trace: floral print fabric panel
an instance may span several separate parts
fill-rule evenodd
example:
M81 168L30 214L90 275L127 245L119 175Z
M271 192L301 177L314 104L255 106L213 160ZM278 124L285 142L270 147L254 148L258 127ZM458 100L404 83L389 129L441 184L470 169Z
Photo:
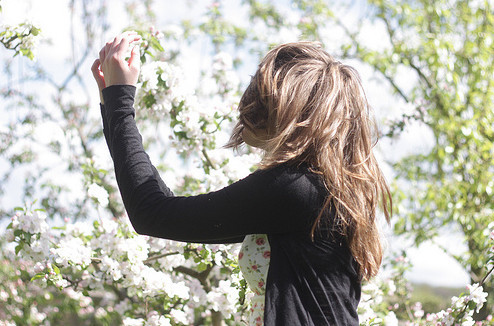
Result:
M265 234L253 234L246 236L242 244L238 257L240 269L250 289L254 292L254 296L251 301L251 305L249 319L249 325L259 326L264 324L264 312L266 281L270 260L271 253L267 235Z

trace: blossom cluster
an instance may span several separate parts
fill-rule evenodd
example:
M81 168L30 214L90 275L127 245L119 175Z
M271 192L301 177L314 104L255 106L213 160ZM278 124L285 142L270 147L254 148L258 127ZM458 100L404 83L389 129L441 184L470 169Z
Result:
M411 288L404 275L410 267L410 263L405 256L401 255L391 261L391 271L387 277L378 277L365 284L362 288L362 296L358 309L360 325L380 325L399 326L399 320L395 312L401 307L405 307L408 314L406 325L413 326L438 325L450 326L459 325L465 326L482 325L494 325L492 314L484 321L476 322L473 318L474 313L479 311L487 301L488 293L484 291L482 285L478 283L466 286L466 292L452 297L450 307L435 313L425 313L424 308L420 302L411 302ZM494 222L488 227L492 228L490 239L494 245ZM492 266L486 272L486 278L492 271ZM494 256L489 258L489 263L493 264Z
M32 60L35 58L35 53L39 40L40 29L32 24L28 23L22 23L15 26L5 25L1 26L0 35L0 42L8 49L15 50L15 56L19 54L27 57Z
M83 315L98 309L101 317L113 312L125 317L123 324L133 325L144 320L147 325L190 324L194 322L194 309L198 306L210 307L205 313L214 311L221 312L225 318L241 319L238 310L239 291L237 285L240 279L234 265L236 249L226 245L195 245L136 235L128 223L118 220L107 220L95 221L92 225L80 222L68 224L61 228L48 228L42 214L26 210L24 213L17 213L12 219L9 229L12 234L8 239L23 247L17 251L21 258L34 263L27 272L32 276L32 281L42 288L52 285L58 287L65 295L78 302L81 308L78 314ZM163 313L156 310L142 311L134 306L137 300L144 302L165 302L172 307ZM195 275L203 269L210 269L210 282L214 279L217 285L205 287ZM99 293L106 293L106 299L100 307L94 308L95 303L92 298L97 297ZM48 250L37 251L39 238L48 238ZM109 288L118 289L113 295ZM229 269L226 275L224 269Z
M50 238L48 232L49 227L46 221L46 215L40 211L29 211L21 212L19 209L11 219L11 221L5 233L6 240L11 242L16 240L17 244L15 251L18 252L22 249L27 258L37 261L43 258L45 253L50 249Z

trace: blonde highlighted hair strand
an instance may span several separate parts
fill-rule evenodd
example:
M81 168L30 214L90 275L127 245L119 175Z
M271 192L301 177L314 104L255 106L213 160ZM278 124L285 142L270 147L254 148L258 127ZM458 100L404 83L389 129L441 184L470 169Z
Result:
M321 175L329 194L312 228L312 237L322 221L325 211L332 206L336 214L333 227L345 237L353 256L359 265L361 278L368 279L377 274L382 260L382 248L376 218L379 202L388 223L392 207L389 189L372 151L374 145L375 125L359 76L355 69L336 60L315 43L300 42L280 45L267 53L242 97L239 106L239 121L234 130L228 146L236 147L245 142L264 149L265 153L260 168L269 168L288 161L295 164L308 163L312 171Z

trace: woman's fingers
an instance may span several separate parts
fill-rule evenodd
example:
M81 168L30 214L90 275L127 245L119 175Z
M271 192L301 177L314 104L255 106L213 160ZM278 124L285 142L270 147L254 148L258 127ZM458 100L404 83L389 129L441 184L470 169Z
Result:
M104 47L100 50L99 55L100 64L102 64L105 60L107 56L107 54L112 43L111 42L107 42Z
M123 50L124 54L128 48L129 44L140 40L140 35L136 32L132 31L128 31L121 34L117 36L111 41L107 42L104 47L100 50L99 55L99 59L102 64L105 61L109 55L113 54L118 51L119 52Z
M114 56L118 59L123 60L128 56L128 51L131 44L140 40L140 36L135 32L127 32L129 33L124 33L115 38L113 43L111 47L109 55Z
M107 87L113 85L135 85L138 79L140 64L138 47L134 46L132 49L128 63L125 59L129 54L129 49L132 43L134 43L140 40L140 36L135 32L126 32L117 36L111 41L106 43L99 53L99 59L94 62L92 68L93 74L98 83L99 86Z
M107 59L110 52L111 48L113 44L112 42L107 42L104 48L104 56L102 61L101 61L102 63Z

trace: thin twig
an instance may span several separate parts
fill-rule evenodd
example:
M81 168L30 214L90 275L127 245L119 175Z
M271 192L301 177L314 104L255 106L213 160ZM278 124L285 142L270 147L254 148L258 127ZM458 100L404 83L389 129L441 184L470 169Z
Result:
M215 166L210 159L208 154L207 153L205 149L204 150L203 148L202 153L204 156L206 160L206 161L211 168L215 170L216 170L216 167Z
M176 251L172 252L170 252L155 256L153 256L143 261L144 264L147 264L155 260L169 256L176 255L176 254L180 254L180 252Z

